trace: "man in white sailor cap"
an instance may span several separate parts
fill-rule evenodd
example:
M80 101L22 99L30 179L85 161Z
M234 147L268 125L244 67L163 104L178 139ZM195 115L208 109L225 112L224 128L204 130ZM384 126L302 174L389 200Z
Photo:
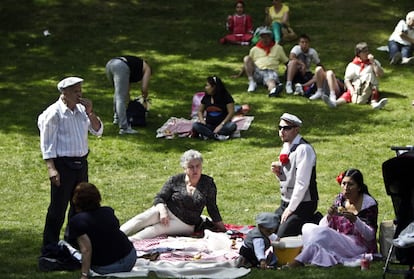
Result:
M280 237L293 236L301 234L302 224L310 222L318 222L321 217L320 213L316 212L318 204L318 195L316 179L316 154L313 148L299 133L303 121L291 113L284 113L280 118L278 129L283 144L278 161L272 162L271 169L280 183L281 203L275 212L279 217L280 223L277 230L277 235Z
M68 77L57 83L57 88L61 94L56 102L52 104L38 116L38 126L40 133L40 145L42 156L46 163L51 187L51 198L47 213L43 235L43 241L42 254L51 246L55 245L59 242L61 229L64 223L66 211L72 197L72 192L78 183L88 181L88 169L87 156L89 152L88 143L88 131L97 136L101 136L103 132L103 124L94 112L92 101L82 97L82 87L83 79L78 77ZM68 218L74 215L75 209L71 207L69 210Z

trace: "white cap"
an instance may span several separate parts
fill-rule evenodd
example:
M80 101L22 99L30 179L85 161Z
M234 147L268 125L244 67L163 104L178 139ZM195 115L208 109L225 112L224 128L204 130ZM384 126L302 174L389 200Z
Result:
M292 114L286 113L284 113L280 118L280 119L291 123L299 127L303 126L302 125L302 121L296 116Z
M84 82L83 81L83 79L78 77L68 77L60 81L57 85L57 89L61 92L66 88L72 86L76 84Z

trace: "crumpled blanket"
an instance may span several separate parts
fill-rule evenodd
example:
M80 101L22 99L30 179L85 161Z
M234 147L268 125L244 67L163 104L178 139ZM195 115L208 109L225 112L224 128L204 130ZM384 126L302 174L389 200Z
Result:
M250 269L236 267L236 260L239 255L238 253L242 240L233 240L227 233L217 233L205 229L203 238L181 237L159 237L152 239L140 240L134 242L138 258L132 272L113 273L104 275L121 278L136 277L146 277L150 272L154 272L158 277L177 278L227 278L231 279L241 277L249 273ZM142 255L154 253L158 253L156 259L141 258ZM93 273L92 276L99 276L99 274Z
M188 119L182 118L170 117L156 132L156 138L164 138L171 139L175 137L186 137L190 134L192 127L193 122L197 119ZM254 116L237 115L233 117L232 121L236 123L237 129L233 136L234 137L240 137L240 130L248 130L251 124L254 119Z

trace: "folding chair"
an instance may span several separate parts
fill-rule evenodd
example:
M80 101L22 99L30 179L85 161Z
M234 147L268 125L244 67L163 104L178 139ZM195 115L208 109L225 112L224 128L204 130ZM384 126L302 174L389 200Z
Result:
M414 264L414 245L405 246L401 246L397 244L396 240L402 231L412 222L414 222L414 147L391 147L392 150L396 151L397 156L386 161L382 165L383 178L387 194L391 197L396 219L394 220L396 227L396 229L392 243L387 256L384 268L383 277L384 279L387 273L394 274L404 274L406 278L414 278L414 272L413 268ZM394 250L398 262L392 262L401 265L407 265L409 269L391 269L391 256Z

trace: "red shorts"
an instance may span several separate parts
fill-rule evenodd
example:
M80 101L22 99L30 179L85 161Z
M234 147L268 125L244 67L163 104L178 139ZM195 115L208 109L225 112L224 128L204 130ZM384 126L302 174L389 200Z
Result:
M344 92L339 98L345 99L347 103L351 103L352 102L352 98L351 94L349 90L348 90Z

